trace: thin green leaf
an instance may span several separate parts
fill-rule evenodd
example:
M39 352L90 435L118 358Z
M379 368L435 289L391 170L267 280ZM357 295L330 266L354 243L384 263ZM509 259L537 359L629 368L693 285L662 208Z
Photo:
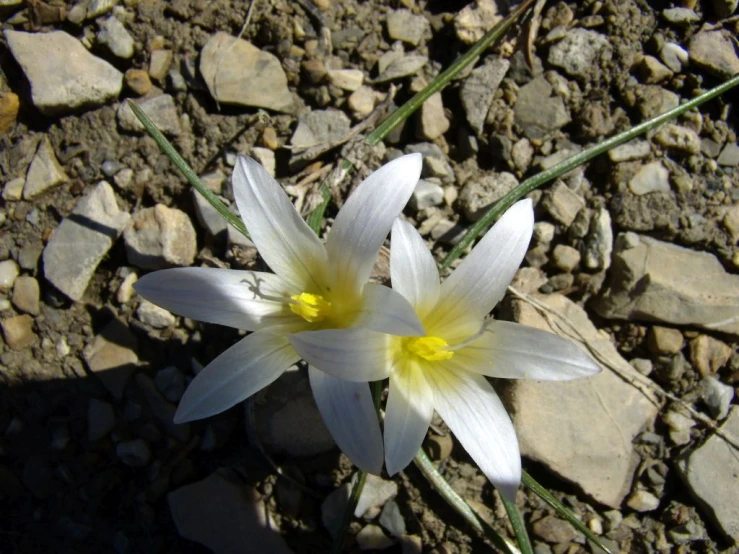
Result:
M340 554L349 526L366 481L367 474L364 471L358 470L353 477L353 483L350 496L343 512L339 529L336 537L332 544L330 554Z
M518 550L485 521L455 492L434 466L422 448L414 457L414 462L434 489L442 496L447 503L471 525L475 531L486 537L492 544L503 552L509 554L519 554Z
M533 554L533 549L522 517L515 503L510 501L501 495L501 499L503 503L510 521L520 549L523 554Z
M493 205L476 223L471 226L459 242L442 261L440 265L442 271L450 266L452 262L458 258L480 233L499 218L508 208L525 195L549 181L564 174L578 166L609 150L634 138L718 96L739 84L739 74L731 79L712 89L681 105L587 149L524 181Z
M128 99L128 105L150 135L157 143L160 148L191 184L219 213L227 222L249 239L249 236L243 221L237 216L203 183L192 169L155 125L145 112L132 101Z
M532 477L527 472L522 471L522 482L560 515L568 521L574 527L583 534L591 541L602 550L608 554L613 554L588 527L560 502L545 488L541 485Z

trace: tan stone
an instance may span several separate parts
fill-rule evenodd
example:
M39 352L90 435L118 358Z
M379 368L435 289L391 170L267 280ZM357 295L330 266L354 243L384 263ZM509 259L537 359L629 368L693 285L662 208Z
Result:
M33 330L33 318L29 315L18 315L3 320L1 324L5 341L12 350L19 350L27 348L36 343L37 337Z

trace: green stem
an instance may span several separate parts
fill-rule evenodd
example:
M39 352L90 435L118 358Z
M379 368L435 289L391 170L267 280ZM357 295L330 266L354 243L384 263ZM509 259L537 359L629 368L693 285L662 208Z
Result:
M533 550L522 516L515 503L507 499L501 494L500 497L503 503L510 521L520 549L522 554L533 554Z
M471 226L461 240L449 253L440 264L440 271L447 269L453 261L457 259L482 231L495 221L511 206L522 197L545 183L562 175L601 154L679 116L688 110L696 107L718 96L739 84L739 74L731 79L712 89L681 105L587 149L524 181L502 198L486 212L484 216Z
M249 239L249 235L243 222L240 218L230 211L228 207L203 183L174 147L158 129L153 122L143 110L132 101L128 99L128 105L150 135L165 154L174 164L190 183L220 214L230 224Z

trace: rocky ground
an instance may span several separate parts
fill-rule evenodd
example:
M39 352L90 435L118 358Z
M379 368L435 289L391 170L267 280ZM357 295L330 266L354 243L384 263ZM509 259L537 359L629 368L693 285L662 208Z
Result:
M170 266L262 267L254 249L194 193L137 122L124 99L132 99L144 108L213 191L231 203L229 176L237 153L251 154L277 176L304 212L312 206L316 187L339 157L337 148L385 105L400 105L451 62L498 19L495 2L259 0L246 26L247 3L234 0L51 0L0 0L0 204L0 436L0 551L12 552L326 552L347 492L352 467L335 449L315 409L302 367L290 372L243 406L206 421L174 426L174 409L190 378L239 336L237 332L176 317L136 297L131 285L145 272ZM591 350L605 370L594 379L563 384L496 383L513 413L527 469L619 552L728 552L739 538L739 409L734 398L739 378L739 190L736 93L731 92L655 132L628 143L531 195L537 203L535 239L499 316L569 335ZM441 257L489 205L522 180L593 143L662 112L739 72L737 0L547 2L533 29L518 29L426 105L366 161L370 168L403 152L423 152L424 173L406 213ZM352 527L351 551L462 553L491 550L434 492L413 466L394 479L370 477ZM438 420L425 444L452 486L502 532L507 532L503 509L491 487ZM594 552L594 548L528 492L518 497L538 554Z

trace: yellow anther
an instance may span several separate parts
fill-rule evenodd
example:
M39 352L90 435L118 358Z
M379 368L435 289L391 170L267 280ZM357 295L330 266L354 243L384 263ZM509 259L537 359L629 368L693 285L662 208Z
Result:
M447 350L448 344L445 340L439 337L431 336L425 336L423 337L412 337L405 340L405 349L409 352L429 361L438 361L450 359L454 354L452 350Z
M330 313L331 307L331 303L326 301L322 296L304 292L298 295L291 296L292 302L289 304L291 311L311 323L323 321Z

